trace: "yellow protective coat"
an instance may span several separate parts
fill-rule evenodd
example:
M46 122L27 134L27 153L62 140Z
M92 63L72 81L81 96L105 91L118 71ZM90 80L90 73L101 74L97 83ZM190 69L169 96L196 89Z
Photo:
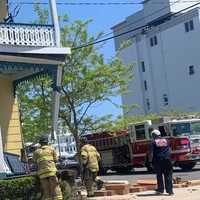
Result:
M81 155L82 163L87 166L85 167L89 169L93 172L95 172L99 171L99 167L98 163L100 159L100 155L97 151L95 147L89 144L84 145L81 149Z
M33 159L36 164L37 162L38 170L38 174L40 178L41 179L53 176L55 176L57 171L55 162L57 161L57 156L56 152L52 147L48 146L42 146L42 147L36 150L33 155Z

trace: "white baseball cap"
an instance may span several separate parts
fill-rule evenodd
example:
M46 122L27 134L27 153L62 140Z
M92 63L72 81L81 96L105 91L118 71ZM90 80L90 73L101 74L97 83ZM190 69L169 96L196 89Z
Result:
M159 130L154 129L151 133L151 134L156 136L160 136L161 134Z

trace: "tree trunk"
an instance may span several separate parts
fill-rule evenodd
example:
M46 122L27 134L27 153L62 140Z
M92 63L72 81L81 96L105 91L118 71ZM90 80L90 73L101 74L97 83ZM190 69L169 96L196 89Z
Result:
M73 134L76 142L77 152L77 159L79 163L80 167L80 174L82 182L83 183L84 176L83 172L83 168L81 160L81 144L80 139L77 133L78 132L74 132Z

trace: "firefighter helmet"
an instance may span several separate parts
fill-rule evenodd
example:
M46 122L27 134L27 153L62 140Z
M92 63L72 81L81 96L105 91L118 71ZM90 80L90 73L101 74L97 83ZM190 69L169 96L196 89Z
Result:
M151 133L152 137L157 137L161 135L160 131L156 129L154 129Z
M39 138L39 143L42 144L48 144L49 140L48 141L48 136L46 135L44 135Z
M88 142L88 141L87 137L82 137L81 136L80 141L82 144L87 144Z

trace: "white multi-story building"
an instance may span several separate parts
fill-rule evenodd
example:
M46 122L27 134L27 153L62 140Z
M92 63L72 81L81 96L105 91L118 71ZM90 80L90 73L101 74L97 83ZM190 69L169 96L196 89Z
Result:
M59 137L53 145L52 143L52 145L57 152L58 155L66 157L72 157L76 155L77 151L75 140L72 134L70 133L67 133L63 134L59 134L58 137Z
M117 50L124 40L133 38L133 43L122 51L120 55L124 64L134 64L134 71L133 69L134 78L128 85L128 92L122 96L122 103L128 105L137 104L139 108L131 110L128 115L155 113L161 113L173 109L179 109L187 111L200 111L200 93L197 88L200 82L200 10L196 2L192 1L151 0L146 0L144 3L144 9L128 17L122 22L112 28L115 35L131 30L129 33L115 38L115 45ZM187 11L185 8L189 8Z

